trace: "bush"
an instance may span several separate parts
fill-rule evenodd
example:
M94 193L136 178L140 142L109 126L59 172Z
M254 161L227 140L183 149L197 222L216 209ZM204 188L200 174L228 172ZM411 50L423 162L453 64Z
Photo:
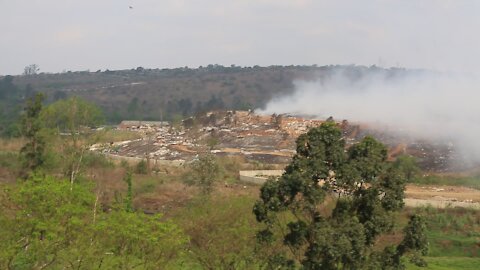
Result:
M189 174L185 176L184 182L190 185L194 185L198 186L203 194L206 195L210 194L213 190L215 182L218 180L220 172L220 168L216 159L216 157L210 154L206 154L201 156L190 164L190 170Z
M18 154L17 153L9 152L0 152L0 167L4 167L9 169L14 170L18 169L20 165L19 162Z
M89 152L84 155L83 160L84 165L89 168L114 168L115 164L109 159L103 155L102 154Z
M142 160L138 163L137 164L135 168L135 172L139 174L146 174L148 173L148 169L147 162L144 160Z

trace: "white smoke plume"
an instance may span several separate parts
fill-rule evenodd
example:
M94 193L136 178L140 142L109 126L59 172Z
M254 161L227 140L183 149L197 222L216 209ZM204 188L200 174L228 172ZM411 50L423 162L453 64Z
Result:
M380 124L389 129L423 139L440 140L454 144L461 153L471 161L480 162L480 80L474 76L422 71L412 71L400 69L388 69L357 67L346 67L321 75L314 81L294 81L295 90L292 95L277 98L269 102L262 113L284 113L312 115L322 119L332 116L337 120L346 119L351 122L374 124Z

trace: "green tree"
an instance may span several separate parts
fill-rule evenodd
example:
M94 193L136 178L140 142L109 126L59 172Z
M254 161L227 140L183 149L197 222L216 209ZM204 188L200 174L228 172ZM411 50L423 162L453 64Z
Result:
M420 168L419 168L416 160L415 157L408 155L402 155L398 156L393 164L394 167L400 171L408 182L411 182L417 176L420 171Z
M43 123L40 118L40 114L43 106L42 103L44 99L44 94L39 93L27 100L23 115L21 120L22 134L27 140L26 144L21 148L20 153L22 160L22 174L25 178L31 173L41 168L46 161L46 139L41 130L44 128Z
M48 176L34 176L7 191L3 186L0 190L0 241L0 269L164 269L179 256L188 240L178 226L158 215L148 216L142 213L127 211L122 207L105 212L101 212L102 207L98 205L98 198L95 197L91 183L83 181L74 183L73 190L69 180L58 179Z
M427 255L429 247L429 245L426 234L427 228L426 222L422 216L414 214L410 217L408 225L404 229L404 238L400 245L398 246L397 251L398 254L410 254L410 261L415 264L421 266L426 266L426 262L420 257L423 255Z
M306 269L366 269L373 265L377 265L385 256L376 256L373 247L378 236L392 231L394 222L394 212L403 208L404 188L404 180L395 169L387 164L387 148L372 137L366 137L346 151L341 131L333 121L328 121L317 128L314 128L297 139L297 152L279 180L269 180L261 188L260 197L253 209L258 221L264 223L266 228L257 234L259 240L265 243L273 243L278 237L290 252L285 256L278 254L273 262L285 268L300 264ZM404 254L395 248L391 253L398 257ZM401 267L401 260L391 260L396 263L393 267Z
M65 100L60 100L47 106L42 112L41 117L47 127L51 128L57 131L63 139L63 159L65 171L65 175L70 178L72 184L81 172L83 158L90 145L98 141L97 133L94 132L92 128L102 123L104 119L101 110L93 104L77 97L73 97Z
M7 225L2 227L3 234L0 240L0 249L3 253L0 260L0 269L42 269L50 267L64 259L61 253L71 245L79 245L84 236L88 241L88 225L84 219L92 213L93 205L93 197L87 185L77 185L71 192L69 182L55 179L52 177L34 176L8 192L8 203L14 206L6 216Z
M220 168L218 164L215 156L211 154L201 154L198 159L193 161L189 166L191 171L185 180L187 184L198 186L204 195L209 195L213 191L215 183L218 179L220 172Z

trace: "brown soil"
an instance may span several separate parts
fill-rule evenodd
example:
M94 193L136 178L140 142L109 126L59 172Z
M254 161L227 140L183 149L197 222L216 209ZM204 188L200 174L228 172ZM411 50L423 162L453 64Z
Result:
M406 192L406 198L417 199L423 199L441 201L449 201L456 202L454 201L465 202L480 202L480 190L465 187L455 186L427 186L407 185Z

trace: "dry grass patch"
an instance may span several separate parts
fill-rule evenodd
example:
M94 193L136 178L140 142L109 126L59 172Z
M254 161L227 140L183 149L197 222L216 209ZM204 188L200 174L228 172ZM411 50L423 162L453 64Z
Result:
M0 152L18 152L22 148L26 141L22 138L10 138L8 139L0 138Z

